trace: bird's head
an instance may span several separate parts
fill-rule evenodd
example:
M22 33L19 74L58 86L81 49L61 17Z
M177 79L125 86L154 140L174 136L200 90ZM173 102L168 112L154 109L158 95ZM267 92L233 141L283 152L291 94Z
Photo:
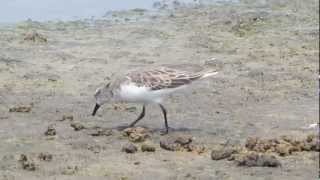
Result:
M92 116L94 116L99 108L104 104L109 101L110 101L113 95L112 91L110 87L110 83L108 83L108 84L97 89L94 96L96 101L96 104L92 113Z

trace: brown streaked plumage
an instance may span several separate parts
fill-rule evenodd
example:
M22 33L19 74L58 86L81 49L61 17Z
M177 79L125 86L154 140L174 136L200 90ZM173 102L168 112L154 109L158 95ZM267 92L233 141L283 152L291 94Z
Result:
M176 88L181 86L190 84L191 82L199 79L203 77L204 73L191 73L175 69L173 69L165 67L159 67L161 68L157 68L140 71L139 70L128 73L126 76L129 80L129 81L134 83L138 86L142 87L150 87L151 90L156 90L165 89Z
M162 111L164 117L166 130L165 133L168 133L169 126L167 120L167 112L162 104L162 98L167 95L175 91L181 87L186 86L190 84L194 81L208 77L217 74L217 72L210 71L204 72L192 73L171 68L165 67L157 67L159 68L141 69L136 70L128 73L126 75L113 77L111 82L104 86L98 89L95 94L96 101L96 105L92 114L95 115L100 106L105 103L112 100L119 101L141 103L144 105L142 111L136 120L129 125L133 126L144 117L145 113L145 106L150 103L155 103L159 105Z

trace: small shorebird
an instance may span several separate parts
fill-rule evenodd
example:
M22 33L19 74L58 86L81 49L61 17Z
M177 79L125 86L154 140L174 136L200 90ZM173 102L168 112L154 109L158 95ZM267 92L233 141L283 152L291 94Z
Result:
M132 127L145 116L145 106L150 103L155 103L159 105L162 111L164 117L165 127L166 128L164 134L168 134L168 129L167 112L163 105L161 104L163 97L177 90L187 86L193 82L216 74L219 72L209 71L204 71L196 73L191 73L170 68L164 67L158 67L160 68L146 69L138 70L130 72L123 76L119 76L115 78L110 82L103 86L97 89L95 94L96 104L93 111L92 115L94 116L101 105L105 104L107 102L130 102L143 104L142 111L136 120L132 122L129 126Z

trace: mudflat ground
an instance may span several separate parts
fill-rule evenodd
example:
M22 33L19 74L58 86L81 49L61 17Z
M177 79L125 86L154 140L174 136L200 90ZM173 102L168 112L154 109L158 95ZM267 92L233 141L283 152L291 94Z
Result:
M186 179L240 179L247 180L278 179L289 180L314 179L318 178L319 158L317 150L308 151L299 149L289 153L260 152L273 155L282 165L278 167L261 167L241 165L232 160L211 160L211 150L220 145L244 147L248 138L278 139L285 135L294 139L303 139L311 134L317 134L316 129L306 128L309 124L317 123L319 118L318 74L319 60L319 2L313 0L249 1L230 4L222 4L194 7L182 7L175 10L165 10L157 15L144 15L148 12L138 10L115 13L111 18L91 21L55 22L41 23L30 21L9 25L2 25L0 29L0 179L12 180L17 179ZM189 88L168 97L164 104L168 110L169 125L172 129L169 135L161 136L160 131L163 127L163 121L160 109L156 106L148 106L146 118L137 125L151 131L146 142L133 143L139 148L137 153L126 153L121 150L129 141L118 128L132 122L140 112L141 107L134 104L110 104L103 107L95 118L90 115L94 104L93 92L116 73L121 73L133 68L153 66L169 65L195 71L204 68L217 69L220 73L216 76L195 84ZM193 136L193 141L204 147L203 152L169 151L160 147L160 140L174 136ZM140 145L147 142L155 148L155 152L141 152Z

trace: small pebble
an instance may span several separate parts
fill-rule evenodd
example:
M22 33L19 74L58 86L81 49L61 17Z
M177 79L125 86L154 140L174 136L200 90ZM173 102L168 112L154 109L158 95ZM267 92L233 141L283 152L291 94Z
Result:
M141 147L141 151L144 152L155 152L156 148L153 146L149 144L142 144Z
M21 154L19 160L18 160L20 163L23 169L29 171L34 171L36 170L36 166L34 162L30 161L26 155L25 154Z
M122 148L122 151L128 153L133 153L137 152L138 148L133 144L131 143L127 143L129 144L125 144Z
M79 131L85 129L85 126L80 123L76 122L72 123L70 125L75 131Z
M94 127L89 129L88 130L88 134L92 136L109 136L113 134L112 130L110 129L98 127Z
M255 152L251 152L249 153L245 153L239 156L236 160L237 164L240 166L246 166L251 167L255 166L266 167L276 167L281 166L281 164L275 156L266 154L260 154Z
M139 127L136 127L132 128L127 128L123 131L123 135L128 137L128 139L132 142L142 142L146 140L150 135L149 136L149 131L145 128Z
M13 107L9 109L9 112L14 112L29 113L31 111L32 107L30 106L16 106L18 107Z
M55 136L56 134L56 130L53 125L52 125L48 126L48 127L44 134L47 136Z
M232 154L237 153L237 150L236 149L228 148L220 148L218 149L212 150L211 155L212 160L219 160L229 158Z
M51 161L53 156L51 155L53 154L45 153L40 153L38 156L39 159L43 161L49 161L47 162Z

